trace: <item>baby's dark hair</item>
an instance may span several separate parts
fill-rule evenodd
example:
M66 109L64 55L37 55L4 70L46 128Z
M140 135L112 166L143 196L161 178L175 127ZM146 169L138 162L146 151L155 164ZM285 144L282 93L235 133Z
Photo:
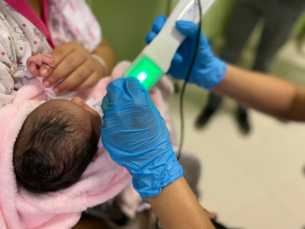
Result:
M99 135L91 125L91 127L85 126L72 115L59 108L52 108L47 110L40 106L31 113L25 121L19 133L14 146L13 162L17 181L28 190L37 193L41 193L58 191L66 188L72 185L78 181L96 153L99 139Z

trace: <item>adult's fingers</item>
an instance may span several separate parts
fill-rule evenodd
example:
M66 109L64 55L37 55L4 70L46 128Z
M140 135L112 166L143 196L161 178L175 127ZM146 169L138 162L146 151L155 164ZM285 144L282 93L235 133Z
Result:
M137 106L147 105L148 102L149 104L149 97L148 93L145 89L145 88L139 81L139 80L133 77L129 77L127 78L120 78L114 81L107 86L107 93L102 102L102 108L104 112L104 118L106 114L107 115L108 108L113 107L111 108L117 107L118 109L122 109L125 105L125 107L129 107L131 103L139 105Z
M199 27L196 23L188 21L183 21L181 20L176 22L176 27L179 32L188 37L192 39L196 39L197 37L197 32L198 34Z
M125 82L125 86L124 86L126 94L127 94L131 97L137 97L142 93L144 92L147 93L145 88L140 82L137 78L131 77L129 78L127 78Z
M179 66L181 65L183 61L183 57L178 53L175 53L175 54L172 60L171 65L172 69L174 66L174 68Z
M152 40L154 40L157 35L155 32L150 32L146 35L145 40L147 44L148 44L152 42Z
M87 61L77 68L70 74L69 74L67 78L66 78L61 82L55 86L54 87L53 89L56 94L59 94L70 90L76 88L87 80L94 71L94 68L90 66L89 60L87 58Z
M61 80L70 76L78 67L82 65L88 60L86 56L80 55L78 52L74 51L70 53L53 69L51 74L43 80L43 85L46 87L50 87L54 85L60 81Z
M167 17L163 15L160 15L162 16L158 16L154 21L153 24L152 31L156 33L159 33L166 22L167 21Z
M54 59L54 65L57 66L58 66L61 61L68 55L75 50L76 46L76 44L72 42L68 42L70 43L65 43L55 48L51 53L51 54ZM47 77L57 68L50 68L49 66L45 65L40 69L39 74L39 75L43 77Z
M157 35L159 33L166 22L167 18L167 17L162 15L160 16L159 16L154 20L152 28L152 31L147 34L145 38L146 43L151 43L151 42Z
M100 78L99 73L97 72L93 72L86 80L75 88L71 89L74 91L80 92L81 91L88 89L92 87L97 83Z
M188 21L177 21L176 23L176 27L178 31L187 37L188 37L194 41L198 40L197 39L198 31L200 29L198 25L196 23ZM200 31L200 44L201 48L204 47L209 44L208 40L203 32Z
M128 79L120 78L110 83L107 87L107 92L108 98L110 103L113 103L120 99L125 93L124 82Z

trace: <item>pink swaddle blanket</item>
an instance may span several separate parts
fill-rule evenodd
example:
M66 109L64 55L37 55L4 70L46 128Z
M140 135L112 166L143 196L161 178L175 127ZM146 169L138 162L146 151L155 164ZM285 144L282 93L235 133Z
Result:
M64 229L73 227L78 221L81 215L81 212L92 206L105 202L115 196L131 182L131 177L127 171L112 161L108 153L103 147L99 147L98 156L88 167L78 183L64 190L53 193L40 195L31 193L17 185L12 161L13 157L13 147L18 134L26 117L37 107L46 101L47 97L40 83L37 79L33 79L18 91L16 97L13 102L0 109L0 228L19 229L37 228L41 229L54 228ZM109 76L99 81L99 82L93 89L83 94L82 97L90 99L101 98L106 94L106 85L113 80Z
M0 109L0 229L30 229L34 228L43 229L67 229L73 227L78 221L82 212L88 208L104 202L112 198L124 189L127 185L131 183L131 177L126 169L122 168L113 161L106 150L100 145L97 158L90 164L78 183L62 191L46 194L32 194L17 184L15 177L12 159L13 159L13 149L15 141L25 119L32 111L48 99L38 79L33 79L26 85L19 90L13 102ZM121 62L113 71L112 76L103 78L95 87L81 94L80 97L86 100L99 99L104 97L106 93L106 86L115 79L121 77L130 64L126 62ZM168 96L173 90L170 83L163 83L162 90L157 87L151 91L151 98L164 117L166 124L169 117L167 104L164 98Z

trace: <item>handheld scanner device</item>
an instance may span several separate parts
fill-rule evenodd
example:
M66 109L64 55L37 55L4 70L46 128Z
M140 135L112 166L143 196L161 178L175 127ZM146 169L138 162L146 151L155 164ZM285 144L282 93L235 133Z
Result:
M181 20L192 21L198 24L201 17L200 18L198 7L198 0L180 0L170 16L162 29L154 40L147 46L146 46L142 52L135 60L125 73L123 77L134 77L138 79L144 86L148 91L155 85L162 75L164 75L169 69L174 55L182 43L185 39L185 37L175 29L176 21ZM200 0L203 16L210 7L215 0Z

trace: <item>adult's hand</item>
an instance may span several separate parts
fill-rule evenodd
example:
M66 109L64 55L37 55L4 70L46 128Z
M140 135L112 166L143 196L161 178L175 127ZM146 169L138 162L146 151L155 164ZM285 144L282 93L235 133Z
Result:
M103 67L96 59L92 57L88 50L76 43L72 42L68 42L61 45L54 49L51 54L54 58L56 67L52 68L46 65L42 66L39 71L39 75L45 78L43 81L43 85L48 88L54 86L53 91L57 94L63 93L67 91L81 91L89 88L93 86L100 80L103 75Z
M183 175L183 171L176 158L170 142L169 135L163 119L157 109L151 101L149 95L145 89L136 78L118 79L107 86L107 95L103 98L102 107L104 113L102 131L102 140L105 148L109 151L111 158L119 164L127 169L133 177L133 186L145 201L147 197L155 197L161 193L161 188L171 183L179 178Z
M227 64L215 57L211 50L209 43L205 36L201 31L197 57L194 64L193 69L190 76L189 83L195 83L200 86L207 89L211 89L221 82L226 73L227 69ZM185 79L189 70L196 48L196 44L199 27L196 23L188 21L177 21L176 25L176 29L182 34L186 36L186 40L182 44L175 55L172 61L171 67L168 73L177 79ZM162 28L165 23L167 19L165 16L159 16L154 20L152 31L147 34L146 38L146 42L149 43L155 38Z

